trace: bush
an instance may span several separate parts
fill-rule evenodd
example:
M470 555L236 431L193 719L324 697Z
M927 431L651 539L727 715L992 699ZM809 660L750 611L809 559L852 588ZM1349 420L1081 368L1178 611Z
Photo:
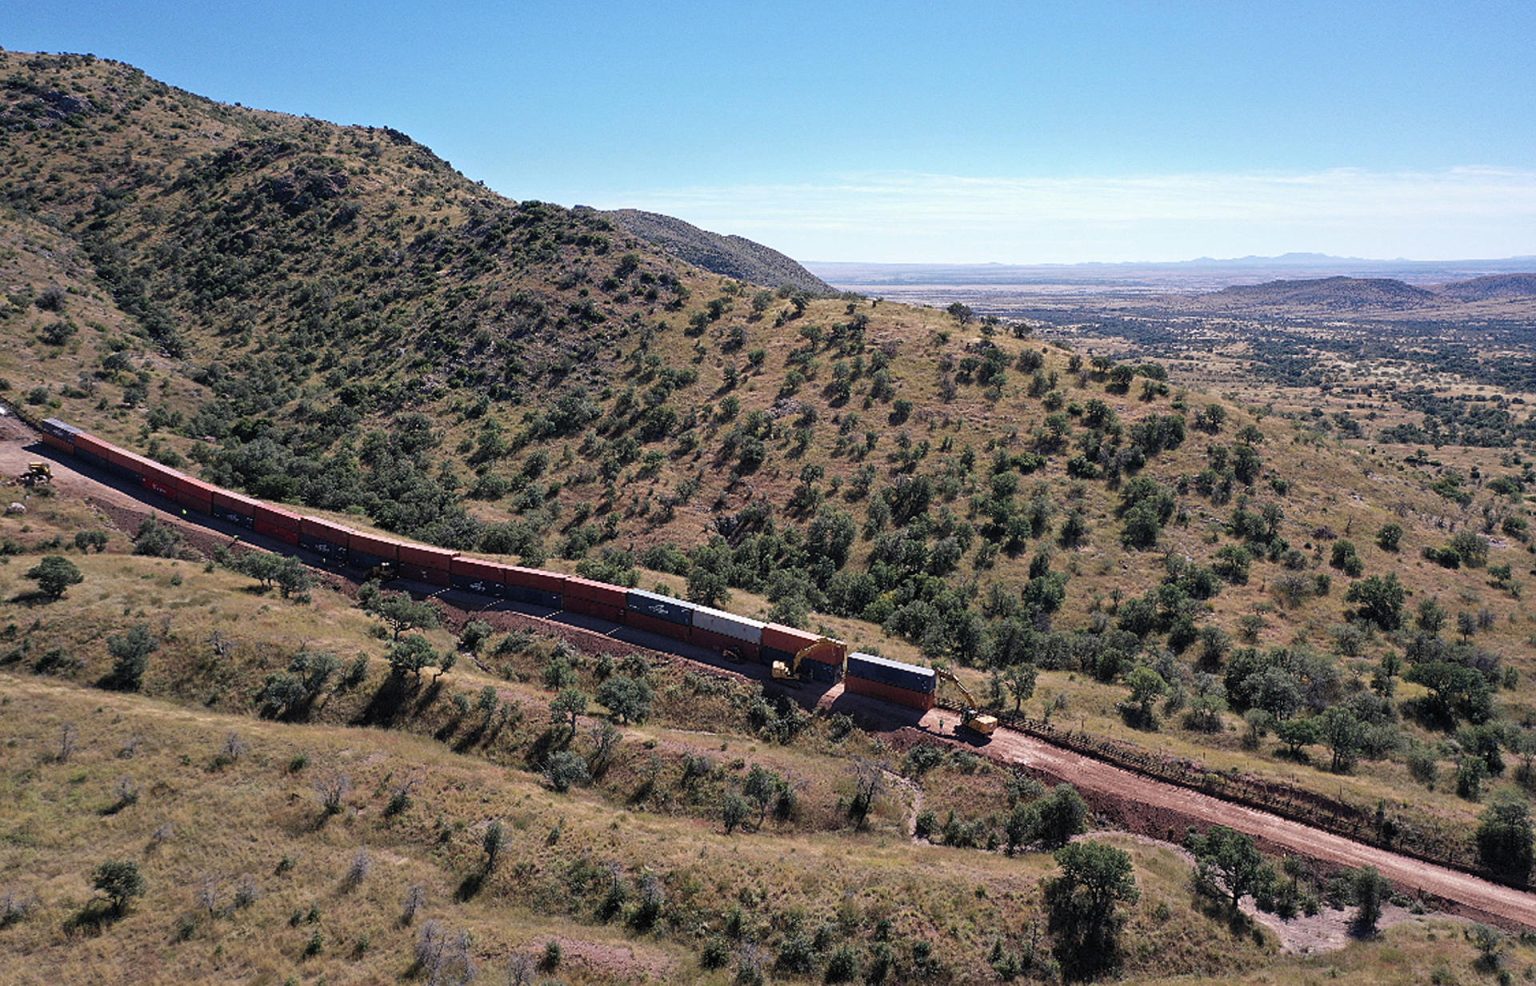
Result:
M113 913L121 915L133 899L144 894L146 887L145 881L136 863L131 861L111 861L98 866L92 873L92 887L105 896Z
M56 555L49 555L41 559L39 563L25 573L25 577L36 582L40 593L51 601L62 598L70 586L80 584L85 578L76 565L66 558Z
M172 526L164 523L153 515L142 522L133 538L134 554L155 557L174 558L180 556L183 540L180 532Z
M1498 799L1483 812L1475 837L1481 864L1501 877L1523 883L1529 879L1533 860L1533 834L1529 807L1523 799L1513 796Z
M159 645L146 624L139 623L125 633L112 635L107 638L108 651L114 659L114 665L107 679L108 686L119 690L136 691L140 689L144 673L147 669L149 656L157 650Z
M584 760L572 751L562 750L551 754L546 763L544 775L553 790L562 793L567 792L574 785L586 783L590 778L588 768Z

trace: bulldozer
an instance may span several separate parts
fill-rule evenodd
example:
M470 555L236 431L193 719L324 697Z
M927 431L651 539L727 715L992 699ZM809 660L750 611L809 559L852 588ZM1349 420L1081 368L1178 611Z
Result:
M994 716L980 711L973 695L954 673L946 668L936 668L935 673L937 677L950 683L959 691L965 700L965 704L961 711L960 726L982 737L990 737L998 727L1000 721Z
M51 484L53 476L50 463L43 461L32 461L27 464L26 470L20 478L23 485L30 487Z
M826 654L830 656L836 654L837 645L826 639L822 639L801 649L790 662L774 661L771 666L771 677L777 681L801 681L800 669L803 662L808 659L815 659L817 655ZM837 663L834 661L827 661L823 663Z

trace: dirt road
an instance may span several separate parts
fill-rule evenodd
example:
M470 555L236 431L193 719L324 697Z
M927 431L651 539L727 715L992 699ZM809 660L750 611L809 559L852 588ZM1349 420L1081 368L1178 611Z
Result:
M1141 834L1178 841L1186 826L1222 824L1254 836L1269 848L1298 854L1330 865L1351 867L1374 866L1400 889L1429 895L1451 902L1472 915L1506 924L1536 929L1536 895L1347 839L1297 822L1146 777L1014 731L1000 728L989 744L976 751L1074 785L1099 809L1118 814L1125 827ZM143 490L73 468L69 458L29 446L30 434L14 418L0 417L0 475L19 475L28 460L46 455L53 461L57 493L91 500L105 507L144 512ZM834 689L805 694L806 703L853 713L894 733L914 733L953 739L954 713L936 709L922 716ZM218 526L212 519L174 520L190 528ZM951 728L940 730L941 718ZM578 629L559 623L564 630Z

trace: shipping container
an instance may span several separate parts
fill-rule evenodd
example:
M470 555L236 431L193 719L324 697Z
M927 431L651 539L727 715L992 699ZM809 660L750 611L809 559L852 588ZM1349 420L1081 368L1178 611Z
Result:
M802 679L824 684L835 684L843 678L843 669L841 665L807 659L800 662L799 674Z
M458 552L448 549L402 541L398 547L398 558L402 565L409 565L420 568L436 570L445 573L451 572L451 561Z
M289 545L297 546L299 542L299 530L280 526L259 514L254 520L253 527L255 533L275 539Z
M880 682L857 677L850 672L844 679L845 692L878 699L918 710L925 711L934 707L935 697L933 693L908 690L896 687Z
M200 480L179 474L176 478L177 487L175 499L185 508L207 514L213 513L213 498L215 487Z
M691 625L695 606L685 601L638 589L628 589L626 597L626 605L630 611L640 613L655 619L687 626Z
M407 579L449 588L452 584L451 573L445 568L438 568L410 563L400 563L399 569L401 577Z
M75 436L75 445L76 453L94 465L105 468L112 468L110 460L108 456L109 444L87 433L82 432Z
M818 634L774 623L767 623L763 630L761 642L764 646L793 655L822 639Z
M301 518L299 544L306 549L321 555L329 560L342 563L347 562L349 553L348 546L353 532L347 527L325 519L306 516Z
M847 672L849 676L857 676L863 679L877 681L893 687L922 692L933 692L936 688L936 677L933 669L904 663L875 655L855 652L849 655L847 661Z
M495 563L458 555L450 560L450 574L452 583L455 588L494 598L501 598L505 596L506 566Z
M562 593L508 583L505 588L505 598L511 601L555 609L563 609L563 597Z
M766 623L716 609L701 606L696 608L693 619L693 626L737 641L756 645L761 643Z
M759 645L723 635L696 625L690 630L690 641L697 646L703 647L721 654L732 653L736 659L755 662L759 659Z
M623 587L572 576L567 576L564 581L563 593L569 604L574 597L602 604L610 608L621 609L626 607L628 590Z
M506 579L509 589L514 586L558 595L563 593L567 576L559 573L525 567L505 565Z
M73 454L75 450L72 439L68 437L58 435L48 431L43 431L41 438L44 444L58 451Z
M761 664L770 665L776 662L782 662L787 665L793 662L795 654L765 645L760 646L759 652Z
M223 520L249 528L253 527L257 503L254 499L216 487L213 490L213 515Z
M625 615L625 624L633 628L687 643L690 638L690 627L684 624L652 616L642 611L627 608Z
M73 446L73 439L81 431L74 426L55 418L48 418L41 421L42 429L45 435L50 435L64 440Z
M568 612L586 615L614 623L623 623L627 612L623 607L615 606L573 594L568 590L562 597L563 608Z
M353 531L348 538L348 562L350 566L362 569L371 569L378 565L387 563L394 564L398 562L398 553L399 543L391 539Z
M296 543L302 519L299 514L260 501L256 501L256 530L261 531L263 523L269 529L291 531L294 536L289 543Z

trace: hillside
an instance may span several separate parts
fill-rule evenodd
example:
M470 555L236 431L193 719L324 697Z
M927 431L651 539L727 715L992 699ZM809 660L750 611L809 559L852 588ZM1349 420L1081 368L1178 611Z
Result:
M757 242L736 235L723 235L704 230L674 217L633 209L623 209L599 213L625 230L676 257L705 270L756 285L777 288L784 285L817 294L833 294L835 290L791 258Z
M440 544L665 589L736 610L825 630L891 656L953 663L984 698L1137 746L1366 806L1399 832L1467 858L1478 818L1494 794L1523 794L1536 670L1522 588L1528 574L1530 460L1512 452L1468 465L1344 443L1232 394L1198 393L1136 354L1095 359L1031 338L1024 325L884 302L754 287L689 266L596 214L497 198L397 131L347 127L213 103L100 59L0 55L0 166L6 198L0 221L0 370L7 396L226 485ZM99 657L101 636L122 630L126 611L170 615L168 597L134 598L96 612L93 634L67 640ZM1312 298L1414 299L1398 285L1344 282ZM1339 723L1343 758L1305 729Z
M1440 295L1460 301L1474 301L1536 298L1536 274L1528 273L1492 275L1445 284L1437 290Z
M1334 276L1323 278L1300 280L1277 280L1254 285L1233 286L1201 296L1200 301L1213 306L1300 306L1326 308L1336 310L1379 309L1399 309L1433 301L1437 295L1432 291L1416 287L1395 279Z

